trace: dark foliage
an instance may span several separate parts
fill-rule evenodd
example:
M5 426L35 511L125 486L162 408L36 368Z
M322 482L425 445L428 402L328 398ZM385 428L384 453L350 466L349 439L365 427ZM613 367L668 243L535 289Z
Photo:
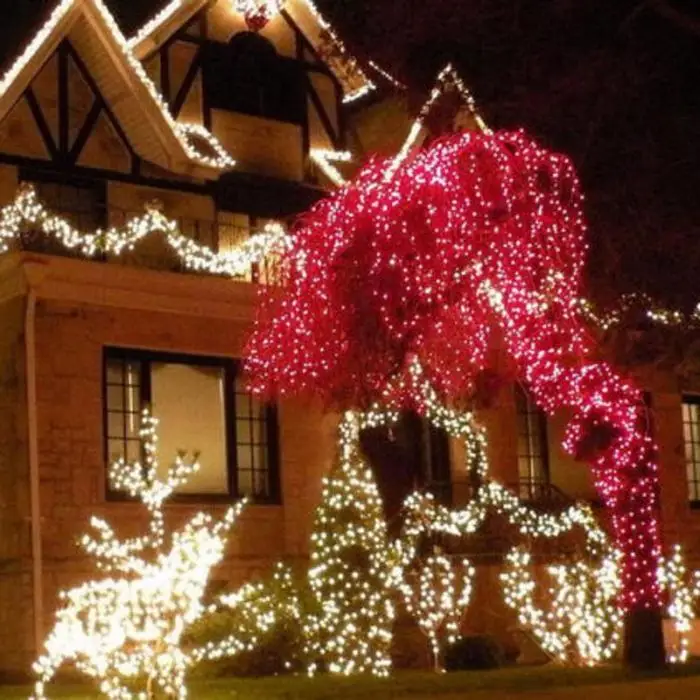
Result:
M446 649L444 656L444 666L447 671L476 670L482 670L499 668L504 665L506 658L505 652L500 644L494 637L487 635L475 635L462 637Z

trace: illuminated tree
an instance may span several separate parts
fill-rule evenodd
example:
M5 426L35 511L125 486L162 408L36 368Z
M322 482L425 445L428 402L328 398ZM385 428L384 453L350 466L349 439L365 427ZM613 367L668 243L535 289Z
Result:
M316 206L305 217L285 258L286 288L283 294L270 294L262 309L247 352L253 390L260 394L311 394L346 408L396 399L411 407L418 403L406 381L412 356L418 358L428 378L443 397L463 397L473 392L487 366L495 328L537 403L550 414L565 408L572 414L564 444L568 452L591 465L599 493L610 512L616 546L621 552L622 603L627 613L625 654L636 665L652 665L664 662L660 620L660 592L656 573L660 555L658 515L658 478L655 449L647 428L641 391L594 355L596 349L581 312L582 276L586 247L580 186L569 159L547 151L521 133L460 133L440 140L404 160L376 159L364 167L353 181Z
M404 572L400 588L407 611L415 620L422 633L428 638L433 659L433 666L436 671L441 670L441 655L445 645L456 641L460 633L460 625L471 596L474 570L467 560L456 566L448 557L435 552L411 570Z
M537 595L537 586L531 572L531 555L520 547L508 553L506 571L501 575L506 603L518 612L519 623L530 631L545 651L558 661L590 666L611 660L618 650L622 632L622 612L617 603L620 588L618 555L610 549L602 559L580 560L572 563L546 567L552 581L547 596ZM538 606L536 598L548 598L549 607L545 610Z
M93 518L91 523L95 533L82 537L81 544L84 550L95 558L98 568L111 576L82 584L62 594L63 606L58 612L56 624L46 641L44 654L35 663L35 671L39 678L35 686L35 700L44 699L46 686L64 663L73 662L78 670L98 681L100 691L114 700L152 697L157 689L172 697L186 698L185 673L195 662L207 657L209 650L188 650L180 643L187 628L208 612L203 600L211 569L223 559L228 534L240 509L240 505L229 508L220 520L200 512L178 531L168 534L164 522L163 506L168 497L199 468L198 462L186 463L179 455L164 478L159 480L156 449L155 420L145 411L141 431L145 452L145 465L118 461L110 471L112 486L140 500L147 510L149 521L147 534L121 541L105 520ZM133 686L145 682L146 693L133 691Z
M363 462L358 449L359 419L354 413L348 413L341 424L339 462L324 483L321 502L316 513L311 545L310 589L315 599L315 608L305 618L304 631L311 673L318 669L340 674L369 673L385 677L390 669L391 629L394 617L390 571L389 547L382 504L372 473Z

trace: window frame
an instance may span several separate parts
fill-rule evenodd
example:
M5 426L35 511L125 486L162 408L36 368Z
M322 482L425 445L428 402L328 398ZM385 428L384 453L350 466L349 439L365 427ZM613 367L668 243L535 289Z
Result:
M242 374L242 362L236 358L156 351L115 346L104 346L102 361L102 440L106 498L110 501L133 501L127 494L112 489L109 482L108 471L110 467L108 418L109 414L107 373L109 360L133 361L141 363L141 380L139 386L140 410L151 404L151 363L158 362L217 368L223 370L224 388L223 406L224 414L226 461L228 491L224 494L204 493L173 494L168 501L175 503L229 503L245 496L252 505L282 505L280 472L278 410L275 403L266 403L264 407L267 451L268 493L266 497L241 495L238 491L238 452L236 404L236 379Z
M687 444L685 437L685 427L686 423L683 413L684 406L700 406L700 394L681 393L681 427L683 435L683 461L687 503L692 510L700 510L700 440L697 444L692 438L692 426L691 429L691 445L698 444L698 460L694 460L696 450L693 450L693 458L690 463L691 464L694 478L690 481L688 473ZM698 498L691 498L691 483L694 487L694 491ZM696 431L700 437L700 416L697 422ZM693 425L692 420L690 425Z
M545 499L552 484L551 478L547 416L532 398L526 387L517 382L514 386L514 394L516 429L516 453L518 496L527 501L534 502ZM526 480L521 473L521 461L526 459L531 468L537 456L541 461L542 478L538 479L531 477L534 469L530 468L530 476ZM527 433L528 453L521 454L520 445L521 421L525 422ZM537 431L537 437L540 447L540 455L530 452L534 440L533 429Z

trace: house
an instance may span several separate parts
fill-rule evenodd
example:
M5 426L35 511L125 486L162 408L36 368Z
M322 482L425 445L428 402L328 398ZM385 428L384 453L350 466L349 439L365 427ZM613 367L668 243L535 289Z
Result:
M75 542L94 512L128 530L138 507L110 489L105 465L117 456L138 457L140 410L147 401L159 415L162 461L182 448L201 452L202 469L170 509L175 520L203 507L220 508L235 497L247 496L251 503L239 524L220 580L241 581L266 571L274 559L304 557L308 547L310 519L335 444L334 421L316 408L260 405L243 389L239 361L263 269L251 266L234 281L222 275L181 274L182 260L163 235L149 232L130 252L86 255L85 245L73 251L27 224L21 232L4 217L1 267L2 389L0 548L0 671L27 671L51 623L59 591L83 579L90 565L76 554ZM0 207L14 202L21 182L32 185L40 203L74 229L89 233L106 226L120 228L149 211L165 215L199 251L232 251L253 232L303 211L324 194L325 177L309 156L345 146L345 105L374 86L309 0L293 0L267 18L250 17L235 0L174 0L149 17L126 36L103 0L59 0L36 20L35 30L6 62L0 85Z
M91 575L90 563L74 547L92 514L104 516L124 534L139 532L138 506L109 486L106 467L116 457L139 458L140 409L150 404L160 421L159 444L163 462L180 449L201 452L202 469L167 509L174 523L203 508L221 511L232 500L245 495L250 503L237 525L225 563L216 573L217 581L230 586L264 573L279 559L303 561L307 555L312 514L335 451L337 417L316 406L287 401L265 406L247 394L239 369L245 341L253 316L258 285L268 275L264 265L237 266L234 280L223 274L251 235L308 209L339 176L333 164L350 140L348 104L364 98L382 78L352 56L309 0L260 3L241 0L174 0L126 34L102 0L57 0L14 56L8 56L0 88L0 274L0 674L26 673L51 624L59 592ZM587 469L565 457L558 446L564 419L546 420L521 391L505 386L496 404L480 414L488 430L494 474L530 501L595 497ZM655 374L647 385L661 446L663 516L668 540L692 542L700 523L693 508L700 503L700 409L691 391ZM403 490L423 485L460 504L470 493L457 446L421 421L409 416L393 438L389 457L382 435L376 441L375 469L388 503L398 503ZM111 226L132 237L124 249L96 230ZM62 218L36 223L37 201L21 183L29 184L47 211ZM498 566L482 545L484 582L497 576ZM496 624L480 605L473 629L490 630ZM152 224L155 216L171 221L180 238ZM482 583L484 601L492 600L494 591Z

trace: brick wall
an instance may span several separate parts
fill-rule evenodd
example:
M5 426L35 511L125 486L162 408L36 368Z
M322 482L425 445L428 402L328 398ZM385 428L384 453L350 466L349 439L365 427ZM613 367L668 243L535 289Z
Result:
M31 518L27 448L27 426L24 341L24 322L25 304L21 298L0 304L0 602L0 679L9 670L21 668L33 654L32 564L31 554Z
M36 314L37 390L42 525L44 625L50 630L59 590L79 583L94 573L90 560L82 556L75 541L86 529L91 514L104 516L121 535L135 534L143 524L138 504L106 502L102 433L102 352L104 346L121 346L193 354L239 357L245 329L240 323L192 316L180 317L171 314L85 306L51 301L39 301ZM321 476L332 460L335 441L335 418L312 407L285 403L280 406L280 434L282 506L248 506L233 533L225 561L212 577L233 586L269 571L275 560L306 557L312 514L320 493ZM171 505L166 511L173 526L203 508L213 512L223 512L223 506L199 505ZM18 588L15 597L20 608L30 606L28 593ZM1 667L17 668L17 658L2 653ZM5 605L4 595L0 615L14 613L18 607ZM6 364L2 362L2 383L18 380L6 375ZM3 431L13 421L3 421ZM5 314L0 323L10 323ZM3 459L12 452L3 450ZM26 669L27 657L20 660Z

